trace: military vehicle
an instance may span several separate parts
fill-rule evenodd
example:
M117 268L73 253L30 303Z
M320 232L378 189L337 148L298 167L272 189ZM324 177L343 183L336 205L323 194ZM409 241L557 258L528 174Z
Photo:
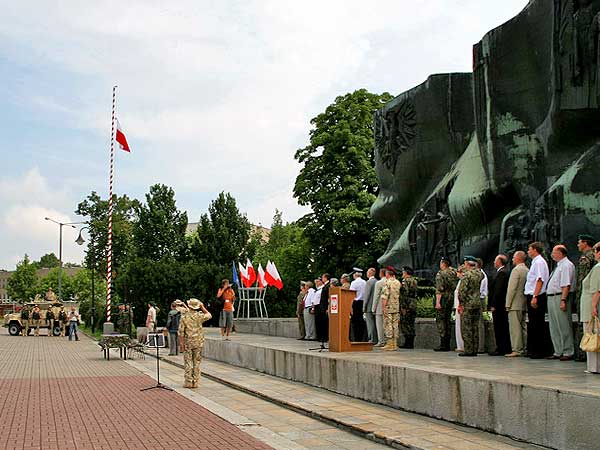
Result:
M36 304L39 307L41 316L39 328L42 329L51 329L54 336L59 336L61 331L59 326L58 315L60 311L60 307L64 306L66 314L68 314L74 306L77 312L79 308L79 302L72 301L54 302L50 302L42 300L42 301L24 303L23 309L28 309L31 317L31 312ZM23 326L20 312L6 314L4 317L4 322L3 326L8 328L9 334L13 336L17 336L21 334ZM55 318L50 325L46 319L46 314L49 309L52 309ZM29 335L32 331L31 324L28 331Z

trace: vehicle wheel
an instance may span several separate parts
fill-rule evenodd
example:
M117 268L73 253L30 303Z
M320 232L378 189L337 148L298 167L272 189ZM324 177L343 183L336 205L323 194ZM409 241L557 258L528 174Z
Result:
M13 323L12 322L9 326L8 330L10 335L12 336L16 336L20 334L22 329L19 324Z
M54 326L52 333L53 333L53 336L59 336L61 333L61 328L58 326Z

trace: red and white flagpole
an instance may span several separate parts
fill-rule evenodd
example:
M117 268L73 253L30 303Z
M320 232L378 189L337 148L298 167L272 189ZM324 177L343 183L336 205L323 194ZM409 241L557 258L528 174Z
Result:
M115 124L116 89L118 87L113 85L112 106L111 136L110 145L110 162L109 185L108 221L107 259L107 285L106 308L106 314L107 322L111 323L111 304L112 282L112 226L113 204L113 185L114 163L114 146Z

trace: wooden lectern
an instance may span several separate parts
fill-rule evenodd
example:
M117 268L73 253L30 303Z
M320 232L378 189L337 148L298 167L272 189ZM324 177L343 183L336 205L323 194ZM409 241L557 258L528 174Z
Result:
M350 330L350 320L353 300L356 295L355 291L350 290L339 287L330 287L329 312L329 352L336 352L372 351L373 344L366 342L351 342L349 338Z

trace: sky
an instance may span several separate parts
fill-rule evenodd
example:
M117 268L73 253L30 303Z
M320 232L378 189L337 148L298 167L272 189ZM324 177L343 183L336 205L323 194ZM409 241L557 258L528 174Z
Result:
M0 84L2 136L0 143L0 269L12 270L26 252L33 260L50 251L58 254L58 226L43 219L47 217L63 222L84 220L73 211L92 190L107 198L112 86L118 84L116 112L133 152L116 151L114 193L142 199L152 184L163 183L175 189L178 207L188 212L189 221L195 222L221 190L231 193L251 222L269 227L276 208L283 212L284 221L293 221L308 211L293 200L292 187L300 168L292 155L307 144L312 120L339 96L360 88L397 95L419 84L430 74L471 70L471 47L488 31L510 19L525 7L528 0L379 0L372 2L349 0L260 0L86 1L0 0ZM77 229L63 228L63 260L80 263L84 248L76 246Z

